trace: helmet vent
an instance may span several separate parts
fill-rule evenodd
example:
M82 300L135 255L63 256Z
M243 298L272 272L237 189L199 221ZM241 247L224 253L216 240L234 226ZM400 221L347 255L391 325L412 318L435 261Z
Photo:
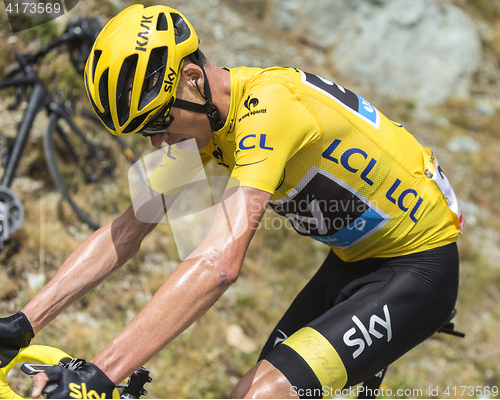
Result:
M109 129L114 130L114 126L110 112L110 109L105 107L105 108L104 112L101 112L95 103L91 95L90 95L89 96L90 102L96 113L101 120ZM84 76L84 80L87 91L90 94L90 91L87 74L85 72ZM108 70L105 71L106 75L107 75Z
M100 112L98 115L106 125L112 129L114 129L114 125L112 119L110 111L108 91L108 81L109 69L106 69L103 74L99 82L98 91L99 89L99 96L102 105L105 111L101 114Z
M101 56L102 52L101 50L95 50L94 53L93 63L92 70L92 83L94 84L95 73L100 56Z
M158 96L162 87L163 81L165 74L165 67L167 63L168 55L168 47L164 46L153 49L149 59L139 103L139 110L141 110Z
M116 99L118 119L121 126L126 122L129 117L130 109L131 93L133 85L138 58L138 54L133 54L125 59L120 70L117 83Z
M191 37L191 31L189 27L182 17L178 14L174 13L170 14L174 24L174 26L177 30L178 34L179 35L175 37L176 44L182 43L183 42Z
M105 110L109 110L109 106L108 85L108 81L109 69L106 69L102 75L101 79L99 80L99 84L98 88L99 92L99 96L102 105Z
M146 112L134 118L127 126L123 131L124 134L130 133L137 129L145 120L149 113L147 112Z
M166 17L164 13L160 13L158 17L156 29L158 31L167 31L168 29L168 22Z

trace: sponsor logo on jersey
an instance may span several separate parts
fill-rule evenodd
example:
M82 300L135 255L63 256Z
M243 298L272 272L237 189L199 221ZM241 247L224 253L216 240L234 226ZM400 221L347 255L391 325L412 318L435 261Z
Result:
M259 104L260 103L258 99L249 95L247 99L243 102L245 107L249 112L241 116L238 121L240 122L244 119L251 116L259 114L263 114L267 113L267 109L263 108L257 110L255 109Z
M238 144L238 148L237 152L244 150L249 150L257 148L264 150L269 150L271 151L275 149L267 144L267 134L261 134L257 136L256 134L250 134L245 136L240 140Z
M214 154L213 155L217 161L218 164L225 167L229 169L230 168L224 161L224 154L222 150L218 145L219 144L215 144L215 149L212 154Z
M274 346L275 347L279 344L285 341L288 337L284 332L278 329L277 332L278 332L283 336L281 337L277 336L275 339Z
M349 329L343 336L343 340L346 345L352 347L357 346L357 349L353 353L353 359L357 358L365 349L366 345L370 346L374 343L372 338L380 339L386 336L388 343L392 338L392 330L390 316L387 304L383 306L384 318L383 319L375 314L370 317L368 329L363 323L355 314L352 318L352 320L356 326ZM384 328L387 332L381 332L380 327ZM361 336L357 335L359 329Z
M306 72L300 71L302 74L302 82L327 96L352 113L378 130L380 127L381 116L377 109L366 100L360 96L343 87L340 85L318 76Z
M266 134L261 134L259 135L253 134L242 136L242 138L238 141L237 149L235 154L238 155L244 154L241 151L245 152L249 150L257 149L269 151L273 151L274 147L270 145L269 140ZM252 155L250 158L246 157L243 159L237 158L235 166L240 167L244 167L250 165L258 164L268 159L265 154L259 152L253 153L257 158L256 160ZM249 153L244 153L247 155Z
M360 242L380 230L392 218L376 205L339 178L320 168L313 166L289 194L280 199L271 202L271 206L275 212L285 217L292 223L293 227L299 234L308 236L329 246L346 249Z
M251 96L250 94L246 100L245 99L244 105L249 111L258 106L259 102L260 101L256 98L251 98Z
M433 153L431 153L429 162L424 173L427 177L431 179L436 183L443 195L450 211L455 215L454 219L461 234L463 230L464 224L463 215L456 196L452 187L438 161Z
M346 148L340 139L335 139L325 150L322 154L322 157L332 162L341 166L347 171L353 174L359 175L360 179L370 186L374 185L373 175L372 171L376 168L378 161L362 149L358 148ZM423 199L417 191L410 187L406 187L398 177L386 193L386 199L398 206L401 211L409 213L410 218L414 223L418 223L418 212L423 203ZM357 158L361 168L352 166L352 158Z
M254 134L249 134L240 139L237 146L236 155L242 151L246 151L254 149L259 149L268 151L272 151L275 149L268 142L267 134L262 134L258 135ZM251 159L245 158L245 163L237 162L242 160L238 158L235 165L239 167L257 164L263 162L269 158L261 153L254 153L258 155L258 160Z

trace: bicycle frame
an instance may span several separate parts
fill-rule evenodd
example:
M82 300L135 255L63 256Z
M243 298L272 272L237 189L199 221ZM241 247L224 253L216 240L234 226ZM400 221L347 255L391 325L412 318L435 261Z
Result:
M0 82L0 89L10 87L31 87L33 88L28 101L28 106L25 112L21 123L2 178L1 185L8 187L11 185L23 151L30 133L31 127L37 114L50 97L43 84L28 65L23 65L22 72L26 75L19 78L5 79Z
M17 56L19 66L9 73L0 83L0 90L5 88L14 87L18 90L32 88L27 98L28 104L12 145L8 150L8 157L0 184L0 252L3 248L5 243L10 240L10 232L19 228L24 217L24 213L21 200L10 189L17 169L37 114L44 108L50 113L54 113L68 121L73 129L94 152L94 146L84 138L81 132L74 124L64 106L55 102L36 72L31 68L30 63L34 62L52 48L61 43L61 40L56 40L52 45L45 48L36 55ZM19 106L22 100L21 94L16 91L16 100L8 109L14 109ZM12 215L11 209L17 210ZM13 230L8 226L12 223Z
M31 127L37 114L44 105L52 111L64 114L64 110L53 101L44 85L37 75L32 69L30 64L35 62L46 54L51 50L66 42L75 36L73 33L66 33L43 48L34 55L18 55L17 59L19 66L9 73L0 83L0 89L11 87L32 87L33 89L28 100L28 106L25 112L20 126L1 181L1 185L7 187L11 185L23 151L30 133ZM18 95L14 108L19 104L21 100ZM12 78L20 73L21 77Z
M92 139L88 137L88 133L79 128L73 119L74 114L90 120L85 110L74 109L71 105L57 101L39 77L36 69L31 67L46 55L49 51L78 37L78 31L63 35L43 48L36 54L17 55L18 66L5 76L0 83L0 90L5 88L12 87L16 88L16 100L8 107L11 111L20 105L24 91L28 89L26 99L28 104L24 113L15 138L9 141L7 156L4 161L5 169L0 181L0 252L3 248L3 244L9 241L11 232L18 230L24 217L24 212L21 201L10 189L27 142L36 116L42 108L46 109L49 115L49 121L64 120L66 126L72 134L77 136L86 153L91 155L103 165L107 165L107 155L102 150L98 143L93 143ZM46 146L53 146L53 141L46 136L53 132L44 134L44 153L50 174L57 185L60 192L78 217L93 229L98 229L100 225L86 214L68 191L59 173L57 164L51 159ZM56 121L55 129L59 139L66 147L67 153L76 165L82 160L80 151L73 146L63 130ZM113 137L118 147L131 164L135 159L132 151L123 139L118 137ZM103 168L99 172L110 175L115 167ZM90 119L100 124L99 120L92 114ZM86 177L92 179L91 173Z

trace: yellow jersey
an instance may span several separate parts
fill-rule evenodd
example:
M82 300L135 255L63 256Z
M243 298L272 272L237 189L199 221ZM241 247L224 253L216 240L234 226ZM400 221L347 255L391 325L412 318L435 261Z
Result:
M393 257L421 251L454 242L463 226L462 215L454 192L431 150L422 147L402 125L388 119L366 100L338 84L294 68L274 68L264 69L242 67L230 69L231 83L231 97L228 117L224 127L214 134L208 146L200 152L203 162L214 159L231 172L231 177L242 185L272 193L271 208L288 219L299 234L309 236L329 246L343 261L354 261L370 257Z

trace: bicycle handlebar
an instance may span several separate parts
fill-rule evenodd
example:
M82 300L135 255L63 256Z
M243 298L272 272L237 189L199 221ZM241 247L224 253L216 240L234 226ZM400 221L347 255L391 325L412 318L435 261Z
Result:
M28 363L57 364L62 360L66 358L71 359L71 357L63 351L53 347L38 345L32 345L20 349L18 353L7 366L0 368L0 399L22 399L22 397L12 390L8 384L7 379L7 375L10 370L19 363Z
M98 18L92 18L76 17L69 22L63 34L48 44L44 46L36 53L18 54L16 56L18 63L12 70L5 75L3 82L13 78L18 74L25 72L29 77L30 69L30 65L35 64L50 51L64 44L68 44L71 62L79 73L83 73L83 68L87 59L94 41L98 34L102 28L102 24ZM16 98L12 104L7 107L10 110L16 109L22 101L22 86L32 84L32 80L28 79L25 84L22 80L12 85L16 87Z
M65 33L72 34L74 37L68 40L70 44L70 57L73 64L79 73L83 73L83 69L94 42L103 26L99 18L95 17L91 18L76 17L68 23Z
M16 56L17 61L21 64L7 75L10 76L20 71L22 68L35 63L50 51L64 44L71 44L70 53L72 57L72 61L78 71L81 66L76 64L80 64L86 60L95 39L102 28L102 25L98 18L87 18L77 17L68 23L65 31L62 35L40 49L37 53L31 54L20 54ZM74 59L74 49L80 52L78 58Z
M11 389L6 378L8 374L18 363L37 364L39 368L41 363L45 367L59 364L62 366L68 363L73 358L63 351L55 347L39 345L32 345L19 349L6 350L4 347L1 351L7 351L18 352L16 356L4 367L0 366L0 399L23 399L15 391ZM152 381L147 369L142 367L132 374L123 382L117 385L117 389L122 390L121 399L137 399L148 394L143 385ZM38 371L34 371L28 367L20 370L31 375L43 370L38 368Z

